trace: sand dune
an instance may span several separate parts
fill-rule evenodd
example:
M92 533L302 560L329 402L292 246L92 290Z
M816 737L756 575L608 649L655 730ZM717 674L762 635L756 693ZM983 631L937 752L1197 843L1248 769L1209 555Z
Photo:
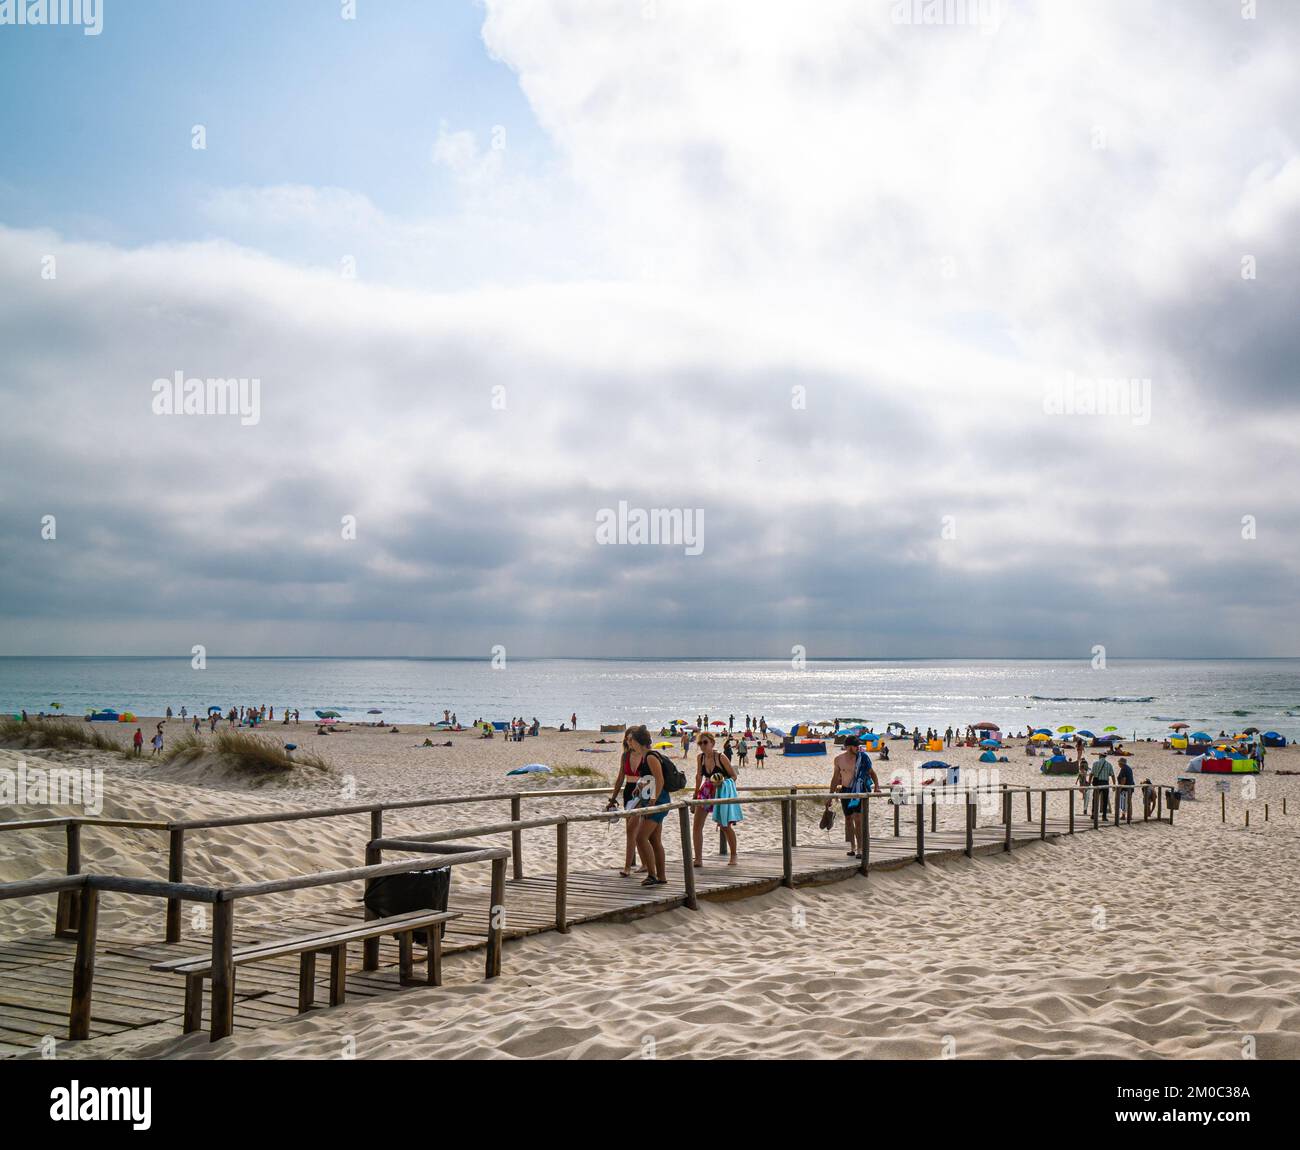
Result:
M1248 831L1235 793L1232 821L1221 826L1217 798L1183 806L1173 829L1139 827L1036 844L1014 852L882 873L840 884L673 912L627 925L593 926L506 944L503 978L483 984L480 955L450 957L446 986L351 1005L209 1045L205 1035L184 1039L164 1028L115 1040L124 1054L176 1057L556 1057L730 1056L741 1057L1239 1057L1247 1041L1261 1058L1300 1058L1300 906L1291 894L1300 875L1300 778L1269 773L1261 777ZM50 757L105 765L108 814L154 817L270 810L346 801L515 789L503 772L523 762L598 763L613 776L614 756L581 754L593 737L548 733L521 745L456 736L454 748L416 749L424 731L369 730L320 739L339 774L329 785L309 777L251 792L240 780L68 752ZM355 816L316 823L204 832L191 843L187 877L219 882L359 864L366 820ZM131 874L165 874L165 835L98 828L86 833L86 865ZM0 877L9 879L62 870L62 836L31 831L0 836ZM388 816L393 828L430 829L506 818L503 803ZM622 856L621 831L575 827L571 849L574 867L614 866ZM160 905L120 896L105 900L104 931L156 933ZM776 758L744 783L820 782L829 765ZM0 903L0 934L48 930L47 906ZM1172 781L1181 760L1152 746L1134 755L1137 776ZM779 842L778 820L765 813L745 821L740 846ZM337 906L340 892L311 891L259 906L259 914L286 914L324 898ZM1002 767L1006 781L1042 781L1037 764L1015 749ZM524 842L529 868L544 869L553 857L553 835L538 833ZM572 809L575 800L539 799L525 805L529 813ZM1295 769L1300 757L1291 749L1271 755L1269 768ZM959 750L948 757L970 763L974 753ZM811 811L801 833L816 834ZM0 817L38 814L6 808Z

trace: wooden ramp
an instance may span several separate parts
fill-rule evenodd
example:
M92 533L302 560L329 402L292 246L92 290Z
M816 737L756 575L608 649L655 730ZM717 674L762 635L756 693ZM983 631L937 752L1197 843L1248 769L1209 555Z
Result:
M108 1043L120 1048L126 1031L132 1046L170 1039L181 1034L184 998L183 978L149 970L151 962L210 951L210 939L199 935L171 945L154 938L99 937L88 1040L66 1041L76 940L35 934L0 944L0 1057L38 1057L54 1041L59 1056L102 1057ZM670 859L668 885L645 888L639 875L623 879L616 870L570 871L567 877L567 926L627 921L684 906L687 898L681 868ZM241 967L236 981L235 1028L240 1031L289 1022L298 1014L298 964L289 958ZM782 886L782 849L743 851L733 867L722 856L705 854L705 865L695 871L697 897L703 901L754 897ZM556 929L556 876L538 875L507 881L505 935L509 940ZM832 883L860 874L860 861L848 856L837 833L791 848L794 887ZM449 925L443 945L447 954L484 948L490 899L487 886L453 881L449 907L462 915ZM362 918L361 906L294 916L290 922L258 922L249 914L237 927L239 945L337 927ZM347 995L352 1002L399 990L397 942L385 938L380 945L380 970L362 971L360 946L349 952ZM870 836L870 871L916 864L917 843L905 828L902 835ZM960 857L965 848L965 831L926 831L924 849L926 860ZM1069 831L1067 819L1012 823L1012 842L1054 838ZM1001 823L973 830L975 854L1005 850L1006 826ZM322 964L316 1001L327 1001L327 974ZM1074 829L1081 833L1094 827L1080 818Z

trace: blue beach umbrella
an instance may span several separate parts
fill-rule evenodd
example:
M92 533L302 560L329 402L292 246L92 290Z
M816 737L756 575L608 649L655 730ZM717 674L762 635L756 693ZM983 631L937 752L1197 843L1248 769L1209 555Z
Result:
M950 764L939 760L932 760L922 764L922 769L946 769L950 767Z
M208 706L208 713L210 714L214 713L221 714L222 712L222 708L216 705Z
M995 739L986 739L980 741L979 745L983 747L994 748L998 747L1001 745L999 741Z
M1212 736L1205 732L1194 732L1190 737L1193 741L1202 742L1208 742L1212 741Z
M1096 737L1094 733L1088 730L1080 730L1075 733L1079 736L1089 738L1094 738Z
M1050 736L1053 732L1047 728L1040 728L1035 730L1031 733L1036 734L1041 734Z
M786 732L782 729L774 727L768 727L768 733L783 737L785 736Z

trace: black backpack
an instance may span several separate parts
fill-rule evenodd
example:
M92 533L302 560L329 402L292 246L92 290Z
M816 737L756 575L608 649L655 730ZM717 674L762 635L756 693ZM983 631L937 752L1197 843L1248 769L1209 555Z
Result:
M665 790L669 792L685 789L687 783L685 775L675 763L654 751L649 751L646 756L653 754L659 761L663 778Z

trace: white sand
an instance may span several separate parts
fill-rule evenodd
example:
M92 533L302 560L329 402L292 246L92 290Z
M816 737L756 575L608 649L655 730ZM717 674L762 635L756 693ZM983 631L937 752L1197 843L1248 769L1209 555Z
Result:
M662 914L627 926L590 926L506 944L503 978L484 984L481 953L448 958L446 986L357 1003L210 1045L205 1035L183 1040L168 1027L113 1040L124 1053L192 1057L387 1057L476 1056L695 1056L804 1057L1072 1056L1239 1057L1248 1039L1262 1058L1300 1058L1300 850L1300 779L1275 772L1300 769L1300 752L1271 751L1246 830L1238 780L1224 826L1210 776L1202 777L1203 801L1182 806L1174 828L1137 826L1028 846L1011 853L888 872L829 886ZM294 740L331 758L338 776L305 786L263 785L210 768L189 772L101 755L1 753L4 765L41 759L104 765L108 794L104 814L137 817L201 816L421 796L578 785L585 780L505 779L508 767L534 761L597 768L612 778L617 756L579 754L596 736L549 733L520 745L456 734L453 749L415 749L429 729L363 730L320 738L304 725ZM193 834L187 856L187 880L228 882L360 864L368 821L357 817ZM166 874L165 833L97 828L83 832L86 868L160 877ZM62 872L62 833L30 831L0 835L0 880ZM426 830L504 820L509 806L499 803L388 816L387 830ZM162 911L157 901L108 896L101 931L157 937ZM573 867L614 867L622 858L621 830L589 825L570 832ZM781 759L744 776L744 785L824 782L830 760ZM49 931L51 907L45 900L0 903L0 936ZM1147 744L1130 757L1138 777L1171 783L1185 759ZM308 891L259 904L258 916L281 915L305 905L339 905L354 892ZM741 846L780 842L776 815L756 809L741 828ZM1001 768L1003 781L1042 783L1045 778L1016 745ZM547 870L553 857L553 831L524 838L529 870ZM528 800L524 814L598 808L594 800ZM910 744L893 743L895 761L880 771L911 764ZM0 819L68 812L0 807ZM976 752L961 749L943 757L972 765ZM811 810L800 825L805 842L816 834ZM670 867L678 856L675 833L667 836Z

